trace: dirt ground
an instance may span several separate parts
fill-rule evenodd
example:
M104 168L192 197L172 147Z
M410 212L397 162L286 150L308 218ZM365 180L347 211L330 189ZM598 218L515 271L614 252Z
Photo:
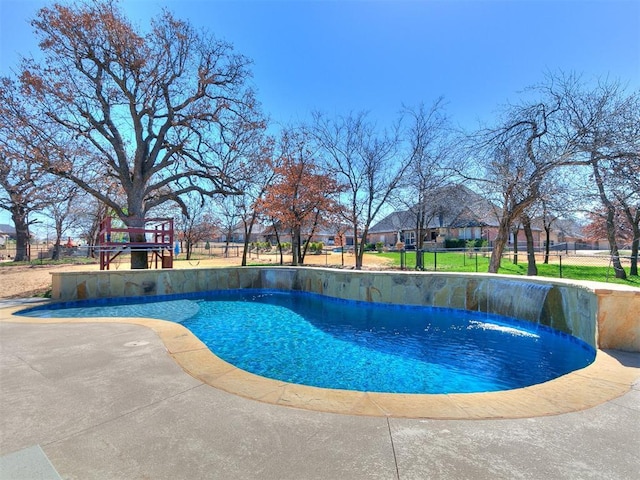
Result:
M50 272L83 271L99 271L99 264L61 265L42 265L20 266L11 267L7 266L0 268L0 298L18 298L42 295L51 288L51 277ZM189 261L184 260L179 257L174 263L174 268L207 268L225 266L239 266L241 262L241 257L232 257L228 258L214 257L201 260ZM334 253L327 255L306 255L304 264L324 266L340 266L342 262L342 255ZM389 259L377 257L374 253L364 256L364 268L375 269L381 269L388 265ZM253 257L249 262L258 263L271 263L278 264L279 257L261 254L259 258ZM353 255L345 254L344 259L345 268L353 267L355 261ZM111 268L127 269L128 265L124 261L120 264L114 264ZM285 255L284 262L291 261Z

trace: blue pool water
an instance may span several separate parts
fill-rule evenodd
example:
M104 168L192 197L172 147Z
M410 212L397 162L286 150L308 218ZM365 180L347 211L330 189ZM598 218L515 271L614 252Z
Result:
M158 318L180 322L205 343L217 356L246 371L282 381L326 388L399 393L465 393L513 389L544 382L590 364L595 359L595 350L582 341L544 326L483 313L441 308L398 306L338 300L306 293L253 290L236 290L178 297L163 302L83 304L79 302L62 306L67 308L34 308L20 314L39 317L138 316Z

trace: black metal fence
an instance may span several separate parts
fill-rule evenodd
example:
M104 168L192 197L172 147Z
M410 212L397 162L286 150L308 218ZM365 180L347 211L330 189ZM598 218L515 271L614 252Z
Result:
M557 245L547 253L539 251L535 253L536 264L538 275L559 278L568 278L606 282L616 277L614 257L606 250L579 250L562 245ZM399 268L403 270L474 272L488 272L491 250L487 247L474 249L455 249L413 250L393 252L390 268ZM210 258L228 258L232 262L242 256L243 244L209 244L202 242L192 247L191 260L196 262ZM523 250L516 252L509 248L503 255L500 273L522 275L526 275L528 267L527 251ZM324 250L320 260L321 265L347 267L354 263L353 252L342 254ZM30 263L35 264L44 263L52 258L54 248L50 245L36 244L30 246ZM248 254L248 260L253 261L277 262L277 252L274 247L269 251L258 245L252 245ZM66 248L62 247L59 254L62 259L73 257L81 258L89 256L88 246ZM632 259L628 251L623 251L618 258L627 276L631 275ZM11 261L15 256L15 247L5 245L0 248L0 261ZM182 251L177 255L177 260L186 260L186 252ZM364 267L370 262L365 255Z
M615 265L615 258L607 251L598 250L582 251L563 249L535 253L535 264L538 271L538 275L543 276L599 281L608 281L616 276ZM400 268L404 270L414 269L418 270L435 271L487 272L491 253L489 249L460 250L456 249L441 249L443 250L415 251L400 251ZM528 268L528 256L526 251L515 252L509 249L503 255L501 263L500 273L511 274L527 274ZM632 271L632 256L623 254L616 257L628 277Z

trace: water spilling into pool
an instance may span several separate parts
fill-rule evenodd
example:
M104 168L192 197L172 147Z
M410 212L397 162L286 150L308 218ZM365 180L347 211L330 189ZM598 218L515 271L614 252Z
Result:
M21 314L33 316L142 316L178 321L188 328L218 356L243 370L282 381L326 388L397 393L465 393L513 389L544 382L585 366L595 359L595 350L580 340L538 324L484 313L440 308L399 306L338 300L308 293L253 290L238 290L186 296L166 302L117 304L86 306L79 303L63 309L32 309Z

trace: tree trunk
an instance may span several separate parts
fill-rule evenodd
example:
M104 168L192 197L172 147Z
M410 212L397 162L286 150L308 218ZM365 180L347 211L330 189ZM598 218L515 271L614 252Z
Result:
M246 266L247 262L247 254L249 245L249 241L255 224L257 219L258 214L258 210L254 209L251 215L248 220L244 216L242 219L244 225L245 235L245 240L244 249L243 253L242 266Z
M496 237L493 243L493 247L490 259L489 268L488 273L498 273L501 264L501 260L504 249L508 241L511 220L507 215L503 215L500 221L498 232Z
M632 229L631 255L630 266L630 276L638 276L638 252L640 244L640 208L636 208L634 213L627 203L624 203L623 210Z
M249 238L246 234L244 239L243 246L243 252L241 262L241 266L247 266L247 260L249 248Z
M363 265L364 248L365 248L367 234L368 232L366 228L363 232L361 238L358 238L357 230L358 229L354 228L354 247L356 255L356 259L355 270L361 270Z
M352 221L353 230L354 246L353 244L355 259L355 270L361 270L362 264L363 252L361 252L361 243L358 237L358 230L357 221ZM346 234L344 243L346 244ZM343 248L344 251L344 245Z
M518 265L518 251L519 253L518 246L518 235L519 229L517 229L513 231L514 244L513 255L513 263L514 265Z
M275 224L274 225L274 232L276 239L277 246L280 256L280 262L279 262L282 267L283 264L283 252L282 245L280 241L279 234Z
M551 230L550 226L546 225L544 226L545 234L545 243L544 260L543 264L547 264L549 263L550 243L550 230Z
M56 221L55 228L56 237L52 254L52 260L59 260L60 258L61 247L62 233L62 226L61 222Z
M292 241L292 266L298 266L300 249L299 242L300 244L300 237L299 228L294 228L291 233L292 233L291 237Z
M594 154L592 154L591 164L592 164L595 182L598 189L601 201L607 212L606 223L606 229L607 237L610 247L610 253L615 273L615 277L621 279L626 279L626 274L621 264L617 245L615 223L615 207L611 202L607 196L604 185L604 182L600 173L598 161Z
M524 216L523 221L523 227L526 239L527 251L527 259L528 263L527 270L527 276L538 276L538 270L536 265L534 245L534 241L531 226L530 220L528 216Z
M304 245L301 249L300 258L299 264L302 265L306 256L309 246L311 238L310 236L306 241L301 243Z
M29 261L30 259L28 246L29 242L29 230L27 217L27 213L21 208L12 208L11 212L16 232L16 251L14 261L18 262L23 261Z
M614 224L615 212L613 206L609 204L607 207L606 230L607 234L607 239L610 245L610 254L616 278L622 279L626 279L626 273L620 261L619 253L615 231L615 222Z
M60 258L61 244L61 239L60 237L56 237L53 248L51 260L59 260Z
M417 235L416 242L416 264L415 266L416 270L424 270L423 257L421 252L423 248L424 224L424 214L421 212L418 217L416 228Z
M146 243L146 238L144 233L145 223L145 219L140 217L127 217L123 219L125 224L130 230L129 237L129 241L142 244ZM131 269L148 269L148 251L143 249L141 251L141 246L136 246L137 250L131 251Z
M364 250L363 242L354 236L354 242L355 264L355 270L362 270Z
M631 260L630 275L634 276L638 276L638 256L640 244L640 231L636 231L634 239L631 246ZM634 231L639 229L635 228Z
M229 249L231 238L233 234L233 230L230 226L226 234L225 245L224 253L224 257L227 258L229 257Z

